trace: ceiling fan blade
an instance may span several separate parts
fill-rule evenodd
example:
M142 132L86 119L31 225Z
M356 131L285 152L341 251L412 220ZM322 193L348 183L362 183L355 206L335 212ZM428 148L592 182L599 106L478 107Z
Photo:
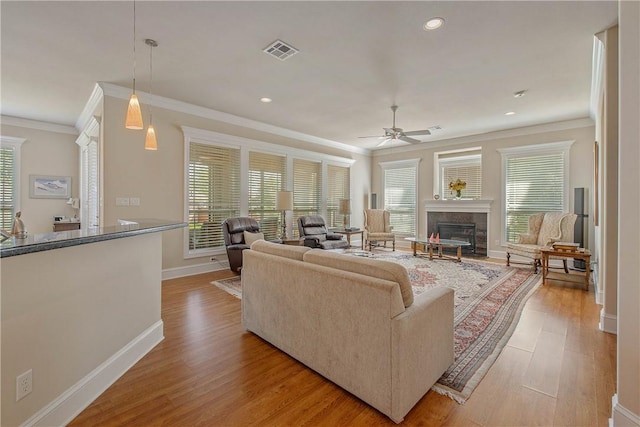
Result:
M417 143L421 143L421 141L416 139L405 136L401 136L401 137L397 139L413 144Z
M387 136L381 135L377 135L373 136L360 136L357 138L387 138Z
M431 132L428 130L418 130L414 131L405 132L403 133L407 136L428 135L431 135Z
M386 139L380 142L376 147L381 147L383 146L388 142L392 140L392 138L386 138Z

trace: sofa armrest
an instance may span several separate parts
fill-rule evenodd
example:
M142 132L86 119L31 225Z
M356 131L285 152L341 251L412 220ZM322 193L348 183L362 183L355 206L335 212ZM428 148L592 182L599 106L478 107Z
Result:
M312 236L304 236L304 246L310 247L312 248L316 248L318 247L320 243L320 239L318 237Z
M531 234L519 234L517 243L524 244L536 244L538 236Z
M415 297L414 303L403 312L392 319L392 376L393 380L392 389L392 419L402 418L433 385L454 361L454 290L444 287L439 287L425 292Z
M249 245L242 243L238 243L240 244L235 244L227 246L226 249L228 251L239 251L247 249L251 248L250 247Z

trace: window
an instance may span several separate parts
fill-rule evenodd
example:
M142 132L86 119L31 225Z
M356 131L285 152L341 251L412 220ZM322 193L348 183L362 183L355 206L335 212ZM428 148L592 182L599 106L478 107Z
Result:
M327 208L326 219L328 227L343 227L345 218L339 213L340 199L350 199L350 168L341 166L331 165L327 165Z
M25 140L21 138L1 137L0 154L0 228L9 231L11 231L14 216L19 209L20 179L20 149L21 145Z
M504 189L503 208L504 213L503 240L507 242L515 242L518 234L528 232L528 217L533 214L541 212L562 212L568 210L568 201L569 151L572 141L506 149L499 150L502 156Z
M321 213L321 200L322 182L321 178L322 162L297 159L293 159L293 195L294 201L293 218L297 220L298 217L306 215L317 215ZM294 224L294 236L298 236L297 224Z
M482 157L480 148L474 148L471 149L434 153L435 165L435 177L434 181L437 186L434 190L434 194L438 194L444 199L452 199L457 195L449 189L449 183L460 179L467 183L466 188L462 190L462 198L480 199L482 195L482 169L481 165Z
M390 222L395 234L412 236L416 235L417 223L417 168L419 159L394 162L386 162L380 164L383 169L383 178L384 208L390 212Z
M249 216L259 221L261 230L264 234L266 239L274 239L279 236L282 225L280 224L281 218L281 212L275 210L277 192L284 189L286 164L286 157L282 156L251 151L249 154L248 207Z
M224 247L224 240L222 232L222 223L226 218L240 216L240 149L203 143L190 142L189 147L188 182L188 210L189 254L202 253L215 248Z
M83 226L91 228L100 226L100 209L99 200L100 194L99 187L100 183L99 176L99 142L100 126L98 121L92 116L76 141L80 148L80 177L79 196L81 204L80 212L80 216Z

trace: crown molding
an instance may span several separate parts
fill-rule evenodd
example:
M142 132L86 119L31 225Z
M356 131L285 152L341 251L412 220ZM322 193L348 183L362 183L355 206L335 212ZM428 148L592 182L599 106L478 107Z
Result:
M10 116L1 116L0 120L2 124L7 125L26 128L47 131L65 134L75 135L77 136L79 132L74 127L70 126L22 118Z
M141 103L150 104L155 107L183 113L247 128L307 142L359 154L371 155L371 151L339 142L318 137L238 116L172 99L156 95L151 96L145 92L138 90L136 92ZM129 99L131 93L131 89L105 82L99 82L98 85L102 88L104 95L124 99Z
M455 138L446 139L401 147L388 148L374 151L374 156L379 155L383 155L391 153L408 152L434 148L445 147L470 143L479 143L484 141L523 136L558 131L590 127L594 126L593 120L587 117L577 119L555 122L497 131Z
M102 101L104 96L104 92L100 84L96 83L90 96L81 113L76 122L75 127L79 133L85 132L86 128L92 126L95 112L98 107Z

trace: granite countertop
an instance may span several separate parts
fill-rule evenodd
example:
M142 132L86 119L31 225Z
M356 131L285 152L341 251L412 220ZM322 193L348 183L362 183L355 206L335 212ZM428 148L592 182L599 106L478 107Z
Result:
M173 220L151 219L133 219L125 221L127 223L99 228L93 228L29 235L24 239L12 237L0 243L0 258L8 257L91 243L107 240L115 239L185 227L187 223Z

